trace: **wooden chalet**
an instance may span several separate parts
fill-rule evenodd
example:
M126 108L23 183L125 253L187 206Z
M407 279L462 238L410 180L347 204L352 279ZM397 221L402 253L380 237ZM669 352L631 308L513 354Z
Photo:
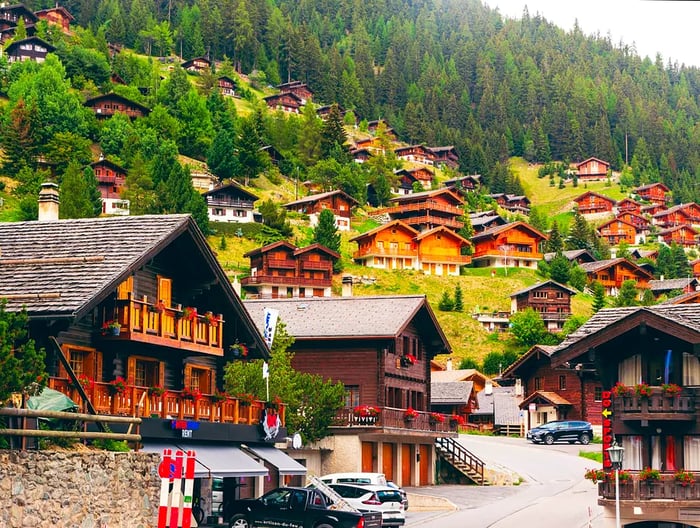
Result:
M666 305L675 305L692 304L696 304L700 303L700 291L693 291L689 292L686 292L666 300L659 304Z
M255 221L254 212L254 204L260 198L237 183L233 181L227 184L219 186L203 193L207 206L209 220L215 222L223 222L250 223Z
M147 116L150 112L150 109L136 102L115 93L109 93L89 99L84 103L85 106L91 108L97 117L102 119L110 117L117 113L122 113L133 119Z
M683 225L691 225L700 226L700 206L691 202L692 203L680 204L664 210L659 211L653 214L652 220L653 224L668 228Z
M9 63L28 61L33 61L39 63L44 62L47 54L55 51L55 47L36 36L31 36L24 39L13 41L5 48L5 54Z
M504 225L508 222L495 211L486 211L473 213L469 213L470 222L475 233L479 233L496 226Z
M345 385L346 406L336 417L332 431L333 451L324 455L322 470L345 471L384 472L387 478L403 486L433 484L436 455L434 446L436 439L454 436L455 427L448 422L432 424L430 420L431 384L431 362L437 355L450 353L450 346L424 294L411 296L341 297L301 299L245 300L245 306L260 329L264 327L264 309L276 309L289 335L295 339L289 350L293 353L292 366L296 371L312 373ZM417 411L417 416L410 419L405 414L409 407ZM368 413L368 406L378 411ZM350 451L358 456L347 456Z
M636 226L619 218L614 218L602 224L596 228L598 235L606 240L612 246L618 245L622 242L632 245L638 243L641 236Z
M236 88L237 90L237 82L230 77L226 76L219 76L217 79L217 86L220 92L224 96L233 97L237 97Z
M689 262L694 277L700 277L700 259L696 259L690 262Z
M525 195L516 195L501 193L489 194L501 208L511 212L529 215L530 209L530 201Z
M449 382L431 382L431 394L430 407L432 412L436 412L446 416L460 416L466 423L471 413L478 407L477 394L471 381L453 381Z
M297 97L301 102L302 106L313 99L313 91L308 86L308 85L299 81L293 81L291 82L281 84L276 87L280 92L282 94L291 94Z
M196 57L181 63L181 67L187 71L193 73L199 73L212 67L212 62L206 57Z
M318 223L320 214L325 208L330 210L335 214L336 227L341 231L348 231L350 228L350 223L352 216L352 208L358 205L358 202L351 196L340 190L336 190L323 193L315 194L300 199L283 205L285 209L308 215L311 227L315 227Z
M646 205L641 207L641 213L653 216L658 213L667 209L667 207L665 204L651 203L653 204Z
M352 157L354 162L359 163L363 163L368 161L373 154L369 149L365 148L359 149L351 149L350 154Z
M419 144L417 145L412 145L401 147L394 149L394 152L397 158L405 161L416 162L428 165L434 165L435 161L435 154L426 146Z
M642 204L641 204L630 198L624 198L617 202L615 208L617 212L618 216L624 213L633 213L638 215L642 214L641 213Z
M697 291L700 285L700 281L694 277L690 277L686 278L667 279L653 280L649 280L649 286L651 291L654 295L655 299L673 292L691 293Z
M583 249L579 249L575 250L566 250L561 253L568 259L570 263L575 264L581 264L585 262L594 262L597 260L593 254L589 250ZM550 262L557 254L553 252L543 254L545 262Z
M522 391L520 387L487 385L485 389L477 393L477 408L472 411L469 416L469 425L478 427L478 429L504 435L522 435L522 420L519 405L522 400Z
M578 174L577 175L580 181L596 180L605 179L608 177L608 172L610 169L610 165L608 162L592 157L574 165Z
M334 261L340 258L339 254L319 244L314 244L301 249L286 241L279 241L245 253L244 257L250 259L250 276L242 279L241 284L246 291L258 298L292 298L329 297L331 293L333 266Z
M595 415L607 414L602 429L603 470L612 471L611 462L606 450L614 441L624 448L624 468L629 477L616 494L615 479L602 481L598 488L598 504L604 507L601 522L612 526L619 512L620 526L632 526L639 523L641 511L646 524L676 526L685 522L695 525L696 521L683 521L687 513L700 508L700 495L690 491L697 485L683 486L675 482L677 470L685 469L694 484L700 476L698 469L700 430L698 415L700 368L697 351L700 340L700 306L696 304L684 305L661 305L600 310L555 348L551 355L551 366L556 369L575 369L578 365L595 371L602 386L602 408ZM658 471L659 480L642 479L642 471L647 468Z
M651 222L645 217L639 214L630 211L620 212L615 218L629 223L635 226L638 231L645 232L649 231L651 226Z
M587 191L574 199L575 206L581 215L604 214L612 214L616 201L610 197L591 191Z
M102 213L108 215L128 215L130 211L130 204L129 200L122 199L121 196L126 184L127 171L122 167L111 161L101 157L99 160L90 164L98 183L98 187L102 200Z
M418 263L422 271L427 275L450 276L459 276L461 267L470 263L472 258L462 251L471 245L471 242L443 225L423 232L415 237L418 253Z
M489 377L475 369L452 369L452 359L449 357L446 363L446 368L432 368L432 372L431 377L432 383L447 383L459 381L467 381L472 382L473 386L474 392L478 393L486 389L487 386L499 386Z
M56 7L35 11L34 13L38 19L47 21L47 23L59 27L63 33L69 35L71 34L70 23L75 20L71 13L64 7L56 5Z
M669 245L673 243L686 247L696 246L698 241L698 231L688 225L680 225L662 230L658 231L658 241Z
M659 182L648 184L632 189L632 192L637 194L641 199L650 202L660 204L664 204L671 200L666 194L670 193L670 188Z
M389 126L388 122L382 119L378 120L372 120L368 121L367 126L367 130L371 133L376 135L379 129L382 127L384 128L384 133L391 139L396 139L395 132L393 128Z
M69 396L84 409L88 400L99 414L141 417L139 431L144 451L162 452L162 448L195 449L198 462L195 474L204 496L213 476L224 478L227 499L258 495L263 489L263 476L280 486L282 469L273 471L241 451L242 445L268 450L287 436L284 404L276 409L283 426L274 428L267 439L259 424L262 418L273 413L260 401L247 402L221 393L224 367L228 362L269 357L267 346L198 227L189 215L160 215L58 220L58 197L55 184L45 184L40 197L40 221L1 223L0 294L9 312L28 311L30 338L46 351L48 386ZM304 473L306 469L275 449L275 453ZM110 424L111 431L125 433L127 425ZM233 492L242 479L246 479L246 489Z
M461 176L447 180L443 182L444 186L458 193L463 194L477 190L481 187L481 175L475 174L473 175Z
M455 147L450 145L451 146L429 147L428 148L433 154L433 161L435 165L448 167L455 170L459 168L459 157Z
M636 260L643 259L641 258L647 259L651 259L649 260L655 261L658 256L658 250L646 250L635 248L630 251L631 257Z
M542 260L543 256L540 246L548 237L525 222L515 222L488 229L472 237L473 250L472 261L476 267L519 267L536 268L538 260Z
M433 171L425 167L421 167L413 169L402 169L396 172L395 175L399 180L399 186L395 193L403 195L411 194L415 191L413 189L414 183L418 183L420 187L421 191L428 190L432 188L435 175Z
M389 201L394 205L389 207L377 210L375 214L387 214L393 220L401 220L406 224L420 231L440 226L445 226L457 231L463 227L463 223L458 218L463 215L463 201L460 196L446 188L442 188L393 198Z
M20 3L14 4L10 4L6 2L2 2L0 5L0 30L16 28L21 18L26 28L33 27L37 23L39 19L35 13L30 10L24 5Z
M502 382L511 381L521 388L523 396L519 406L524 415L525 429L528 430L553 420L583 420L591 422L598 431L602 425L602 384L598 379L594 370L585 365L575 364L566 369L556 369L552 366L551 357L556 347L543 345L535 345L504 371L499 378Z
M292 93L282 93L265 97L263 98L269 109L278 110L288 113L298 114L301 112L301 108L304 104L301 98Z
M584 263L580 265L587 274L587 279L589 283L598 282L603 286L607 295L616 296L624 281L631 280L635 281L637 289L645 289L649 287L649 281L653 278L652 274L636 264L624 258L615 258L588 263Z
M571 297L576 295L576 291L553 280L549 280L517 291L510 295L511 301L511 314L531 308L540 314L546 326L549 331L560 331L564 323L571 315Z

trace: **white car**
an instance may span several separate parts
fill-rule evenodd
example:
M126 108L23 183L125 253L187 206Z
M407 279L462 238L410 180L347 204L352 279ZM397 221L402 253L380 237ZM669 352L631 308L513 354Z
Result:
M387 481L384 473L362 472L348 472L344 473L337 473L329 474L319 477L321 481L327 484L355 484L363 486L370 485L387 486L398 490L402 497L402 503L404 511L408 510L408 500L406 492L401 488L391 481Z
M405 525L405 515L403 507L401 493L397 490L388 486L345 484L327 484L350 505L361 512L380 512L382 515L382 527L396 527Z

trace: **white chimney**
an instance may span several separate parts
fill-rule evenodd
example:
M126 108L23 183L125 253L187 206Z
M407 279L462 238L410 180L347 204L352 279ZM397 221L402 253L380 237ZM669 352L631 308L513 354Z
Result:
M446 362L446 370L449 371L453 370L452 358L448 358Z
M491 395L493 392L493 385L492 381L488 380L489 381L486 381L484 389L484 394L487 395Z
M353 297L353 279L351 275L346 275L342 277L342 291L341 293L342 297Z
M39 202L38 217L38 221L57 221L59 218L59 188L57 184L52 182L44 182L41 186L38 201Z
M240 299L242 293L241 288L241 284L238 280L236 275L235 274L232 284L232 286L234 290Z

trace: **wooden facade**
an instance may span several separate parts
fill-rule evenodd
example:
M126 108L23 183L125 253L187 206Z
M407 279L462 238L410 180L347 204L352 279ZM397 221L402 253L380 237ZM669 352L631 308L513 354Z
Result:
M641 214L641 210L642 204L635 201L630 198L624 198L617 202L616 207L617 212L618 216L623 213L630 212L638 215Z
M537 262L543 258L543 254L541 250L541 245L548 237L524 222L515 222L488 229L472 237L472 243L474 247L472 258L475 266L480 267L486 266L491 267L518 267L537 268Z
M423 232L416 237L418 256L418 261L420 268L426 275L451 276L459 276L461 266L471 263L471 257L463 252L472 243L444 226L440 226Z
M212 63L208 58L204 57L195 57L197 58L190 59L182 63L181 67L186 70L193 73L199 73L207 69L211 69Z
M591 157L575 165L577 172L578 178L583 181L588 180L606 179L608 175L608 171L610 170L610 164L607 162L594 157Z
M529 215L530 207L530 201L525 195L516 195L501 193L497 193L488 195L495 200L501 208L511 212Z
M36 14L20 3L12 4L4 2L0 4L0 31L13 28L12 29L16 28L21 19L26 29L27 28L33 27L39 19Z
M333 266L334 261L340 258L339 254L319 244L313 244L304 248L299 248L285 241L279 241L245 253L244 257L250 259L250 276L242 279L241 284L247 291L259 298L288 298L329 297L331 293Z
M283 205L285 209L308 215L311 227L315 227L318 223L320 213L325 209L332 211L335 217L336 227L342 231L346 231L350 229L350 223L352 216L352 209L359 204L353 197L340 190L311 195Z
M669 201L667 194L670 193L670 189L662 183L658 182L641 186L633 189L632 192L636 193L640 198L646 201L659 204L664 204Z
M398 189L396 189L396 194L403 194L401 195L412 194L414 191L414 183L418 184L420 188L420 191L429 190L433 187L433 181L435 177L434 172L429 169L424 167L413 169L403 169L396 172L395 174L400 180Z
M233 97L237 96L236 90L237 88L237 84L235 80L227 76L221 76L217 78L217 85L221 94L224 96Z
M109 215L128 215L130 210L130 201L120 198L126 184L127 171L122 167L115 163L101 157L101 159L90 164L98 183L98 187L102 200L102 213Z
M299 81L292 81L290 82L281 84L276 87L280 92L282 94L292 94L300 100L302 106L313 99L313 92L308 85Z
M581 266L587 274L587 279L589 283L598 282L604 287L607 295L616 295L624 281L631 280L635 281L637 289L645 289L649 287L649 281L653 278L652 274L639 266L628 260L623 258L617 258L581 264Z
M71 34L70 27L70 23L74 21L74 18L66 8L61 6L57 6L53 8L43 9L35 12L34 14L41 20L45 20L50 24L59 27L64 34Z
M615 218L604 223L597 227L596 230L599 236L605 239L612 246L618 245L622 242L632 245L638 242L637 236L638 232L636 226L619 218Z
M668 244L674 243L686 247L696 246L698 239L698 231L695 229L687 225L681 225L662 230L658 232L659 241Z
M511 314L530 308L539 313L549 331L560 331L564 323L571 315L571 297L576 294L575 290L551 280L534 285L511 294Z
M427 165L435 165L435 155L431 150L423 145L419 144L417 145L411 145L394 149L394 152L397 158L402 160L421 163Z
M582 215L599 214L612 213L613 209L616 204L616 200L592 191L588 191L580 195L574 199L578 212Z
M253 212L255 203L259 197L241 186L234 182L228 184L216 187L203 193L207 205L209 220L213 222L223 222L246 223L254 222L255 218Z
M481 187L481 175L475 174L473 175L469 175L454 178L444 181L444 186L463 195L467 192L475 191Z
M36 36L32 36L24 39L14 41L6 47L5 52L9 63L27 61L33 61L39 63L44 62L47 54L55 51L55 47Z
M456 170L459 166L459 157L455 148L456 147L449 145L451 146L429 147L429 150L433 153L434 163L436 165L445 166Z
M280 110L284 112L298 114L301 112L301 108L304 104L301 98L292 93L282 93L269 96L263 98L269 108L276 110Z
M441 226L447 227L457 231L463 227L463 223L457 219L463 214L462 206L463 202L462 198L450 190L445 188L391 198L392 206L377 210L375 214L386 214L393 220L399 220L419 231Z
M84 105L92 109L97 117L102 119L110 117L117 113L122 113L131 118L138 118L147 116L150 112L150 109L138 103L115 93L108 93L110 94L101 95L87 100Z

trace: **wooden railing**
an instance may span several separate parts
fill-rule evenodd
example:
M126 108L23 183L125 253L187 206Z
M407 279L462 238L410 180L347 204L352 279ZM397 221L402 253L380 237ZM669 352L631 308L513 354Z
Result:
M344 408L336 414L333 425L337 427L365 427L382 428L386 427L424 431L457 432L459 426L455 423L451 423L448 416L444 416L444 423L431 419L431 412L418 411L418 415L410 419L406 417L406 409L387 407L373 407L378 410L377 416L360 416L356 414L352 408Z
M419 253L419 260L422 262L452 263L465 264L469 264L471 261L471 256L465 255L442 255L426 253Z
M634 394L626 396L613 396L613 408L615 415L622 420L658 419L675 420L695 420L697 407L695 392L691 389L683 389L679 395L667 395L662 393L660 388L652 388L652 394L647 397Z
M353 258L360 258L366 256L385 256L405 258L416 258L417 256L415 249L407 250L388 248L382 248L374 246L371 246L360 249L353 253Z
M287 285L308 286L329 287L332 285L332 280L330 277L326 279L314 279L302 277L286 277L263 275L258 275L255 276L245 277L241 279L241 285L248 285L270 284Z
M482 250L477 249L472 257L478 257L486 255L495 256L508 259L521 258L527 258L535 260L540 260L543 258L543 254L537 251L528 252L511 250L504 254L504 252L495 248L487 248Z
M661 499L679 501L691 500L696 501L700 500L700 484L696 473L695 478L695 484L683 486L674 479L673 473L662 473L661 480L655 481L640 481L638 472L630 472L633 476L628 480L620 482L620 500L630 500L635 501L655 499ZM613 471L604 482L598 483L598 494L604 500L610 500L613 504L615 500L615 480Z
M457 216L464 214L462 209L459 207L436 202L431 200L423 200L425 201L404 204L386 208L376 211L376 214L392 214L426 210L445 212Z
M137 416L147 418L178 419L225 423L257 425L264 415L265 402L255 400L250 405L245 401L228 396L219 400L210 395L203 394L194 400L183 396L182 391L167 390L161 395L149 394L149 387L127 386L123 393L116 393L109 382L92 382L89 387L84 387L86 394L99 414ZM48 387L61 392L75 401L80 403L80 397L76 388L66 378L50 378ZM280 403L278 410L282 423L285 423L285 405Z

